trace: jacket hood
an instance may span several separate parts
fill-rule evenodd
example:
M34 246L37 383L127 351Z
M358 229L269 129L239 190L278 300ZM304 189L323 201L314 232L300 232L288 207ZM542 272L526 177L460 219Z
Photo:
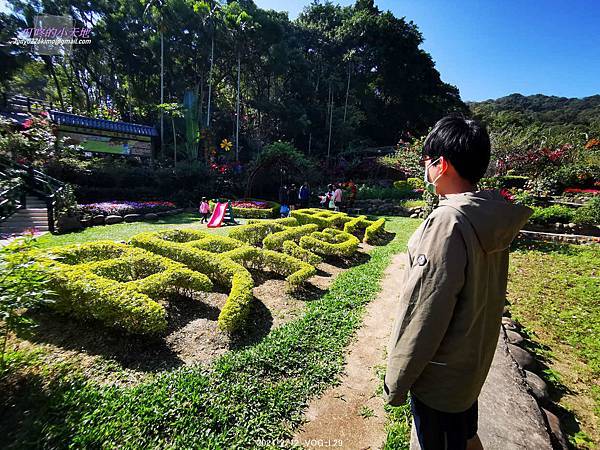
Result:
M485 253L501 251L509 247L511 243L533 212L531 208L521 205L514 204L506 200L498 190L482 190L482 191L451 194L440 197L439 205L452 207L461 213L471 224Z

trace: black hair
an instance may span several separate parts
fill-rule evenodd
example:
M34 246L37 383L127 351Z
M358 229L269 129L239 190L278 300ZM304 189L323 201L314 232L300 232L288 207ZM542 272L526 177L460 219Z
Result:
M423 157L429 157L434 161L441 156L450 161L461 177L475 184L484 176L490 161L491 147L489 135L484 125L475 120L469 119L460 114L451 114L439 120L435 125L425 140L423 150Z

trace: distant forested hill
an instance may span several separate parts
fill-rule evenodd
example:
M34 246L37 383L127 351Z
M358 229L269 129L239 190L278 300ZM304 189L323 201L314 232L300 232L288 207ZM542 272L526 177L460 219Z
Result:
M573 124L582 125L591 125L595 123L600 123L600 94L580 99L541 95L524 96L520 94L513 94L494 100L488 100L481 102L469 102L468 105L475 117L482 119L489 123L497 123L526 125L533 122L555 125Z

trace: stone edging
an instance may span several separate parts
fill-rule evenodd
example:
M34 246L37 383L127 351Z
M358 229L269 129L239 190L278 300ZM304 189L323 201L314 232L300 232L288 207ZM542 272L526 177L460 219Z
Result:
M600 244L600 237L596 236L581 235L563 234L545 232L525 230L520 230L518 237L524 237L530 239L552 242L559 242L573 244Z
M535 399L546 422L546 426L550 435L554 449L566 449L570 448L568 444L567 439L561 427L560 420L551 410L555 408L555 405L550 398L547 383L535 372L541 372L542 367L532 354L523 348L526 343L526 339L520 334L521 325L509 317L504 316L502 319L502 329L501 334L504 334L504 338L507 344L509 354L517 366L530 395Z

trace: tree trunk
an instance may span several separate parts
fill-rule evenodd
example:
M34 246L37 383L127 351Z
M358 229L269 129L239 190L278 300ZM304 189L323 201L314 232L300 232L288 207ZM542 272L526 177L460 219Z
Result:
M346 121L347 110L349 93L350 82L351 70L351 66L349 62L348 69L348 77L346 93L345 99L344 114L343 123L347 122Z
M176 136L176 130L175 125L174 116L172 116L172 126L173 130L174 148L174 168L176 168L177 162L177 155Z
M331 143L332 129L333 109L334 104L333 103L333 93L332 91L331 100L330 114L329 125L329 135L328 139L327 160L327 165L329 168L330 162L330 155Z
M235 136L236 144L235 142L236 150L236 162L240 161L239 160L239 133L240 111L240 82L241 60L241 54L238 49L237 74L237 90L236 113L236 131Z
M42 56L43 59L54 81L58 96L61 107L61 110L65 111L65 106L60 84L55 70L53 61L51 56Z
M214 60L214 26L213 28L213 32L211 40L211 55L209 72L208 95L207 114L206 127L209 128L210 126L211 103L212 83L213 64Z
M164 102L164 43L162 27L162 22L161 20L160 43L160 99L160 103L163 104ZM164 114L161 109L160 116L160 135L161 151L161 155L164 154Z

